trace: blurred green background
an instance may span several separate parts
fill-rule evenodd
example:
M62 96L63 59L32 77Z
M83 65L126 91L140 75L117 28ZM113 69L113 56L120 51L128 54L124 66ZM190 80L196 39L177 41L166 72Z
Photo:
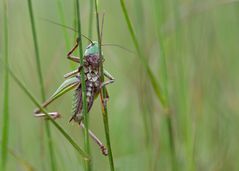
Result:
M166 116L162 107L155 94L145 70L139 60L138 56L116 47L103 47L105 60L104 67L116 78L116 82L108 87L110 98L108 107L111 141L116 171L154 171L187 170L214 171L239 170L239 105L239 76L239 1L235 0L132 0L125 1L127 9L142 50L159 83L163 86L162 64L162 52L164 52L167 64L169 100L173 135L173 145L175 149L175 161L173 165ZM66 54L74 44L77 34L43 20L41 18L49 19L62 24L62 13L65 18L65 24L74 28L75 18L75 6L74 1L52 0L33 0L33 6L46 94L48 98L64 80L63 75L77 66L66 59ZM9 149L7 170L42 170L50 170L49 156L45 132L42 128L43 120L34 118L33 113L35 106L12 79L10 79L10 93L9 100L10 106ZM40 88L37 73L32 35L27 1L8 0L9 52L10 67L37 99L41 102ZM105 13L105 18L103 34L103 43L116 43L136 52L120 6L120 1L107 1L99 0L100 18ZM82 159L56 128L51 125L51 129L57 165L57 170L63 171L68 170L75 171L84 169ZM84 137L81 130L77 124L68 122L71 115L71 103L73 91L58 100L49 107L49 111L59 111L63 117L56 121L83 147ZM90 113L90 127L104 143L105 139L100 103L97 98ZM92 153L93 169L98 171L109 170L108 158L102 155L97 146L90 139ZM81 11L82 33L88 35L89 25L89 1L81 0ZM0 53L2 59L4 55L3 7L1 0L0 11L1 40ZM1 104L3 104L3 65L1 65L0 76ZM93 40L97 40L95 15L94 14L93 29ZM0 123L2 131L2 105L0 105L1 117ZM65 37L65 31L69 39L67 44ZM84 39L84 48L88 42Z

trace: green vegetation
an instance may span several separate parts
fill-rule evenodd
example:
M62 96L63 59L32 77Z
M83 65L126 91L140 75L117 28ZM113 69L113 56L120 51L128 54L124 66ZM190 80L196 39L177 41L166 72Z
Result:
M114 166L113 155L111 146L110 137L108 115L108 111L107 104L104 103L104 99L108 98L107 97L106 93L106 89L104 86L100 93L101 104L103 120L104 124L104 128L105 132L107 146L108 154L110 169L112 171L116 170L114 168ZM102 26L100 31L100 27L99 16L98 5L97 0L95 0L95 6L96 20L97 34L99 46L99 51L100 57L102 60L103 62L102 49L102 36L101 31L103 31L104 16L103 15L102 22ZM104 82L103 65L103 63L101 63L100 71L101 75L101 82Z
M89 125L87 108L86 93L86 86L84 69L82 69L80 73L81 78L82 96L82 107L83 105L82 111L84 118L83 123L84 121L85 129L84 133L85 137L83 138L85 138L84 143L85 141L85 149L87 154L91 157L90 152L89 135L89 131L88 133L89 128L88 125ZM79 0L76 0L76 8L77 16L76 14L77 19L77 23L78 37L77 42L79 45L80 65L82 65L82 67L84 63L83 60L83 53L81 31L81 21L80 8L80 4ZM86 169L84 170L90 171L92 166L91 165L91 159L86 161Z
M57 0L53 1L13 1L2 0L0 4L0 26L2 30L0 34L0 102L0 154L1 161L0 170L43 170L76 171L80 170L159 171L194 171L199 170L212 171L239 170L239 148L238 144L239 114L239 77L239 50L238 46L239 34L239 2L234 0L204 0L198 1L176 0L169 1L163 0L104 1L100 0L82 1L78 0L70 1ZM68 122L71 117L72 93L68 93L57 100L42 112L57 111L63 116L56 120L35 118L32 111L48 98L64 80L63 75L78 66L67 59L66 55L75 44L77 35L82 33L104 45L101 49L104 60L103 67L107 69L116 79L115 83L107 86L110 97L106 108L102 107L101 97L105 96L105 89L96 100L89 114L85 111L85 131L74 122ZM103 156L97 145L89 137L87 129L91 129L106 146L109 152L108 156ZM83 38L81 45L74 54L81 57L89 42ZM80 32L73 32L67 28L55 25L43 19L50 20L73 28ZM114 46L107 46L108 43L121 45L135 53L130 53ZM104 26L102 42L99 41L101 37L101 21L104 15Z
M1 152L1 156L0 169L4 171L6 168L6 164L8 156L7 148L8 148L9 127L9 75L7 70L4 70L4 77L3 82L4 80L3 99L3 114L2 118L3 122L2 131L2 137ZM4 57L4 61L7 67L8 65L9 67L9 55L8 50L9 52L8 45L8 4L7 0L4 0L3 3L3 11L4 19L3 17L4 23L2 28L4 31L4 54L3 52Z
M45 90L43 80L42 72L41 68L41 64L39 50L38 41L36 31L37 33L36 29L34 17L32 4L31 0L28 0L28 6L30 18L32 31L33 40L35 53L36 61L36 66L39 80L41 96L42 97L42 101L45 101L46 99L45 94ZM45 124L47 137L48 145L49 149L49 153L51 162L51 170L54 171L56 170L54 155L52 141L51 135L50 128L48 121L47 121L43 124ZM43 142L43 140L41 140L41 143L40 148L44 147ZM44 160L44 157L41 153L41 160ZM40 133L41 134L43 134L42 130ZM41 127L40 129L42 129L42 124ZM42 169L45 167L43 166L41 167L43 167ZM42 136L44 135L40 135ZM42 150L44 150L43 148Z

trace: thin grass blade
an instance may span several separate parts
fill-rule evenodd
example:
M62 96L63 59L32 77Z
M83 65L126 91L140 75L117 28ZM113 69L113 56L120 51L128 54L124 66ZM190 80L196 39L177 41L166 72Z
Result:
M169 107L168 100L167 80L166 62L164 54L164 52L161 52L161 56L163 59L163 64L164 66L163 71L164 87L163 87L165 92L162 91L162 89L157 81L150 68L147 61L142 52L139 46L139 43L136 37L136 35L133 29L132 23L131 22L125 5L124 0L120 0L123 13L125 17L126 22L131 36L136 49L139 57L140 57L141 61L143 64L150 79L150 81L157 96L163 107L167 118L166 117L166 121L168 129L169 137L169 141L171 149L172 163L173 169L176 170L175 164L176 158L175 150L174 145L174 141L172 125L172 118ZM162 48L162 44L163 43L159 42L161 47L159 48Z
M82 96L83 108L83 112L84 120L83 120L85 127L84 131L85 139L85 148L88 155L91 156L90 153L89 135L89 127L88 114L87 109L86 94L86 90L85 75L84 68L83 68L80 73L81 77L82 91ZM79 0L76 0L77 24L78 30L78 40L79 48L80 60L80 64L83 65L83 52L81 36L81 21L80 8L80 4ZM92 165L90 160L87 160L86 163L86 170L88 171L92 170Z
M108 115L107 104L104 103L104 99L105 99L107 95L106 94L106 90L104 86L100 92L102 111L103 118L104 124L105 133L106 137L107 147L108 151L108 155L110 166L111 171L113 171L115 170L114 165L114 161L111 147L110 136L109 130ZM95 0L95 5L96 21L97 31L99 47L99 54L101 59L103 59L102 54L101 44L102 44L101 40L102 40L100 29L99 18L98 7L97 0ZM102 61L101 64L100 69L101 81L102 82L104 82L103 65Z
M35 98L32 94L26 87L18 78L11 70L10 68L5 65L9 73L13 79L17 84L24 92L37 107L45 114L47 118L61 133L68 141L79 153L83 158L85 160L89 160L89 156L80 148L70 136L69 134L65 132L63 128L53 119L51 117L47 112Z
M37 69L38 76L40 85L40 90L42 98L42 101L45 101L46 97L45 96L44 86L42 73L40 59L39 49L37 36L36 31L35 22L34 17L32 4L31 0L28 0L28 6L31 23L32 33L34 45L36 61ZM46 131L48 142L49 151L50 155L51 169L54 171L56 170L56 165L53 148L52 141L51 133L50 130L50 126L47 120L45 123ZM44 147L43 142L40 143L42 143L41 146ZM41 135L41 132L40 133ZM42 157L43 159L43 156Z
M62 0L56 0L57 5L58 9L59 16L60 20L63 25L66 25L65 15L64 14L64 10L63 5L64 7ZM70 39L68 34L66 28L63 28L63 32L65 41L65 45L66 49L70 49ZM71 62L69 62L71 69L74 69L75 68L75 64Z
M9 128L9 74L7 69L5 69L4 76L4 90L3 109L3 118L2 137L2 142L1 147L2 149L1 154L2 152L1 159L1 163L2 169L3 171L6 169L7 157L8 157L7 152L8 141L9 131L8 132ZM4 51L5 49L4 58L4 63L5 61L7 68L9 64L8 59L8 1L6 0L3 1L4 21L3 27L4 33Z
M146 70L147 73L151 82L153 88L159 100L164 107L165 105L165 99L162 94L160 86L155 77L149 66L147 61L143 54L143 53L140 48L138 41L136 37L135 30L134 32L132 24L131 22L125 5L124 0L120 0L121 6L126 22L132 39L135 47L137 51L137 53L139 57L141 62Z

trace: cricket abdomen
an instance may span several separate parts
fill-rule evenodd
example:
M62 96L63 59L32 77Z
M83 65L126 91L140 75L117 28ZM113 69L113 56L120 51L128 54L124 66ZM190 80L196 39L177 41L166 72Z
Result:
M87 108L88 112L89 112L93 104L95 96L98 95L100 88L100 81L99 70L100 58L98 54L89 54L84 56L84 66L83 68L85 76L86 90L86 94ZM82 101L82 88L80 84L79 86L75 91L73 103L73 116L71 120L73 119L77 122L80 123L83 118L82 110L83 106Z
M100 79L98 73L98 71L92 70L88 67L85 73L86 85L86 93L87 111L89 112L93 104L95 96L99 93L100 87ZM83 106L82 97L82 88L80 84L79 86L75 91L73 102L73 117L70 119L72 120L73 118L76 122L80 123L81 122L83 118L82 111Z

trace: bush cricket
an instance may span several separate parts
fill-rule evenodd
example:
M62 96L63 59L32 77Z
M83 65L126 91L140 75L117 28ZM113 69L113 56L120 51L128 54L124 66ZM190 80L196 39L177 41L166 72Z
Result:
M77 123L84 129L84 124L81 122L84 118L82 111L83 106L82 101L82 93L80 73L82 69L84 70L86 87L87 107L88 113L93 105L94 100L98 95L103 87L114 82L114 78L109 72L104 69L103 75L109 79L105 82L101 82L99 69L101 62L104 62L100 59L99 50L99 45L97 41L92 41L83 35L83 37L87 38L90 42L85 51L83 61L83 65L81 65L75 70L64 75L65 80L59 87L51 97L42 104L42 107L46 107L55 100L64 94L71 90L74 90L73 112L73 116L71 117L70 121L74 120ZM79 44L77 39L75 46L68 52L67 57L68 59L74 61L72 62L80 63L79 57L73 55L73 53L77 48ZM89 134L94 141L98 144L103 154L107 156L107 150L98 138L94 135L92 131L89 130ZM39 117L45 117L45 114L40 111L40 109L35 109L34 116ZM61 115L57 112L49 112L48 114L55 119ZM105 104L109 97L107 92L107 98L103 100Z

